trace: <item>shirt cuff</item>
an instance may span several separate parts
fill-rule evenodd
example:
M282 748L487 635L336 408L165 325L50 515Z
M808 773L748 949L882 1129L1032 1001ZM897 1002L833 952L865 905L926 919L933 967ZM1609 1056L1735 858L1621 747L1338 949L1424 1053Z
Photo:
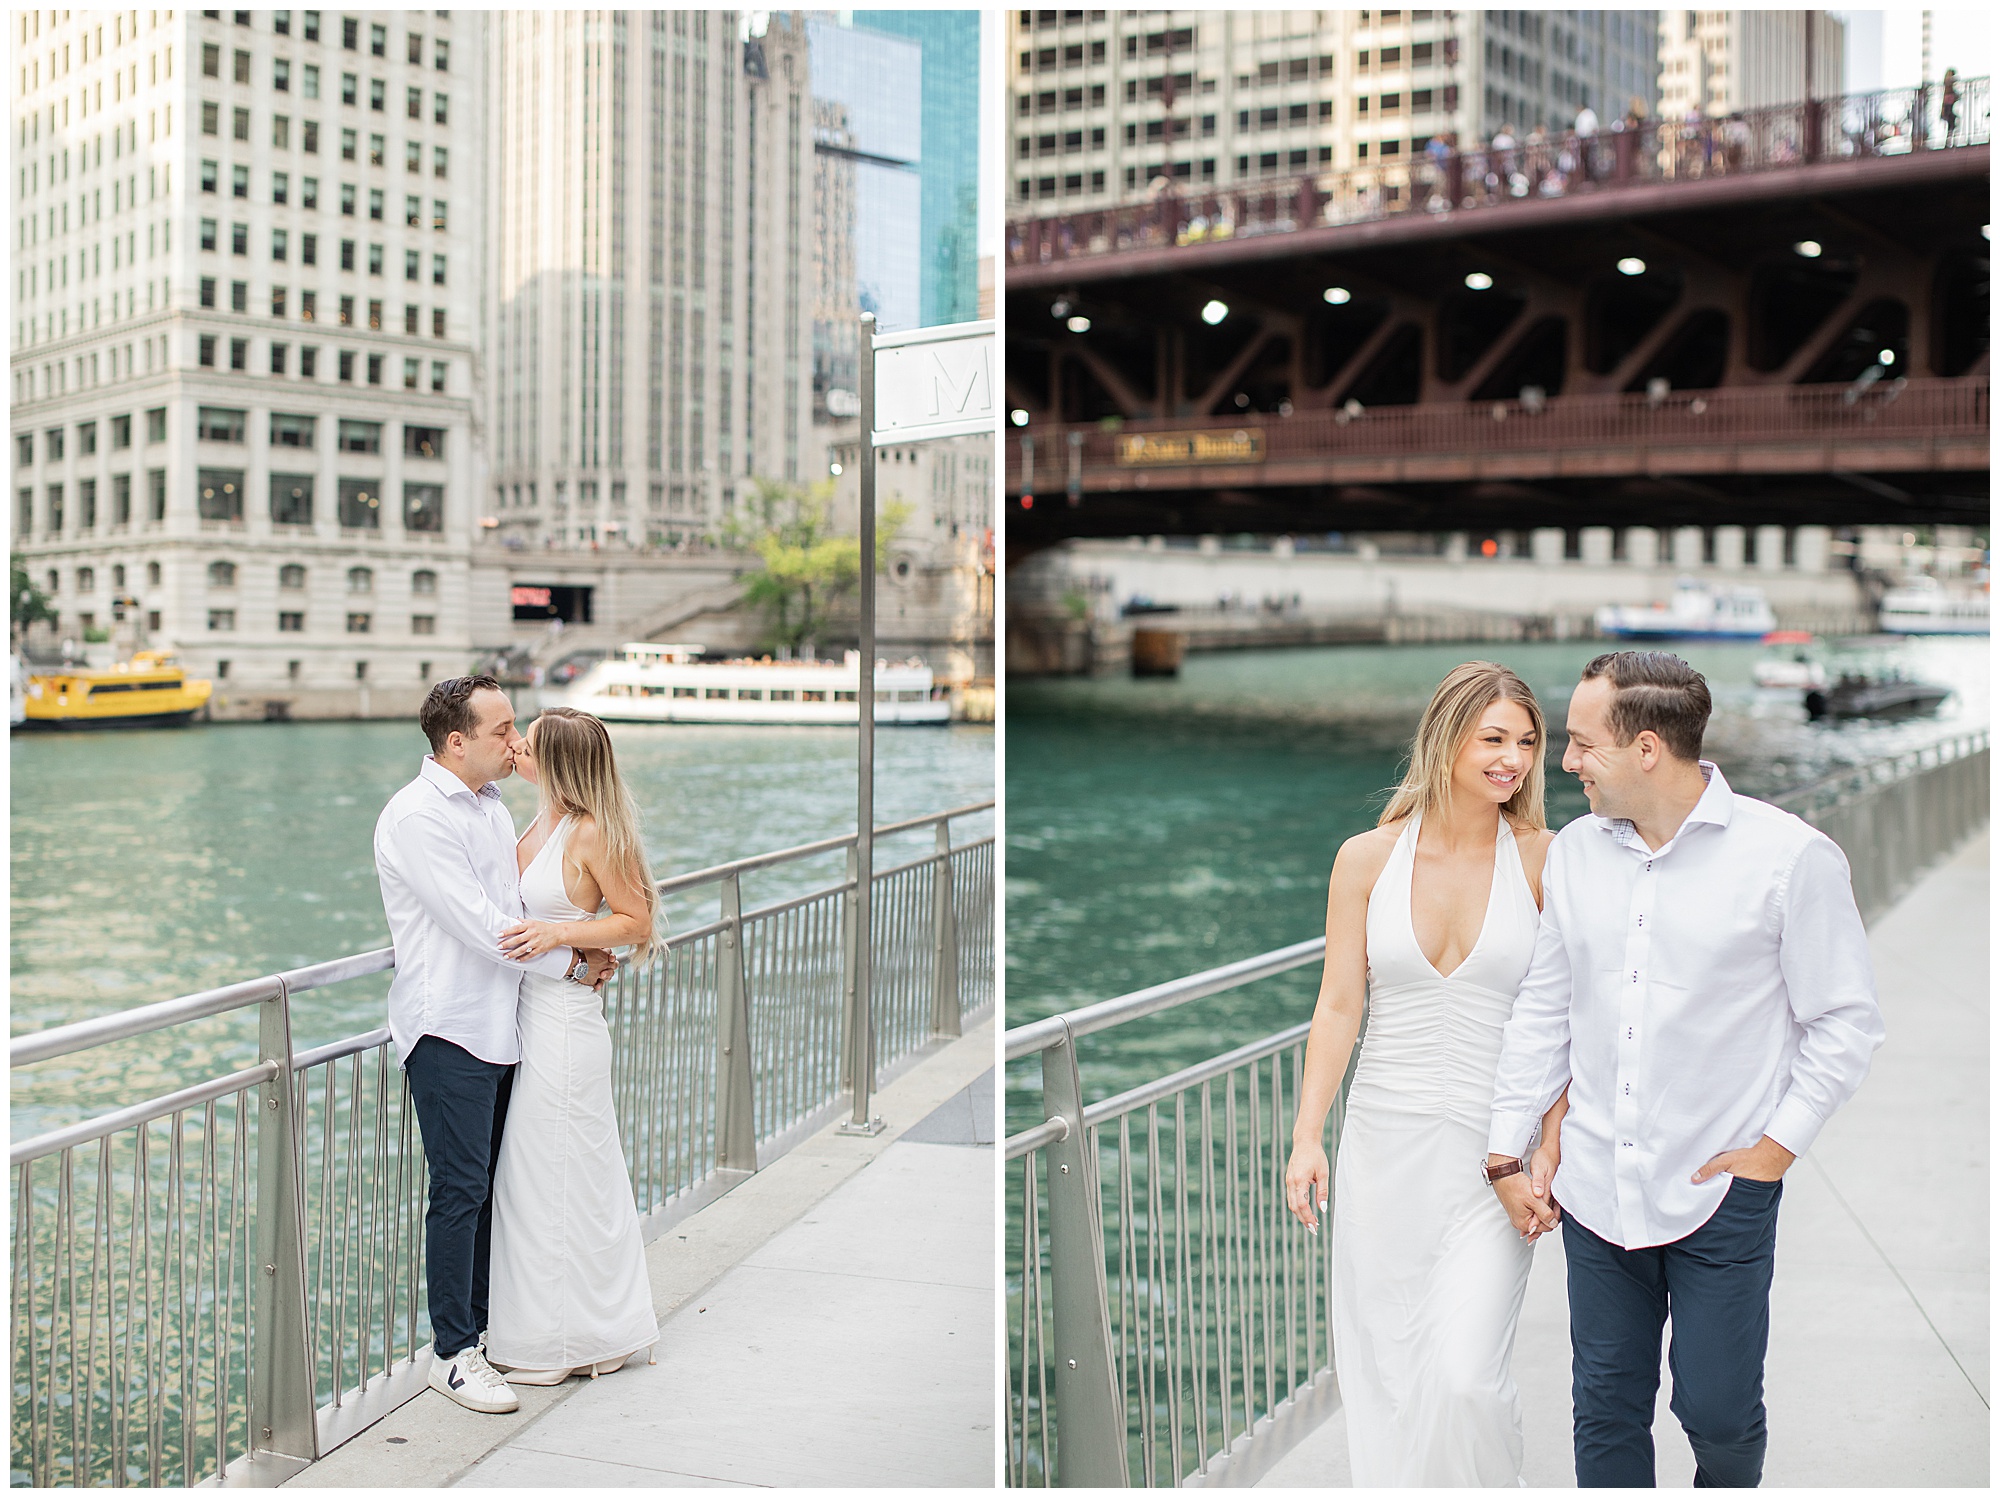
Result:
M1825 1121L1794 1095L1788 1095L1779 1106L1762 1132L1796 1156L1801 1156L1811 1148Z
M565 943L521 965L528 971L557 978L564 978L575 961L571 946Z
M1488 1154L1523 1160L1540 1119L1538 1115L1495 1111L1492 1116L1489 1137Z

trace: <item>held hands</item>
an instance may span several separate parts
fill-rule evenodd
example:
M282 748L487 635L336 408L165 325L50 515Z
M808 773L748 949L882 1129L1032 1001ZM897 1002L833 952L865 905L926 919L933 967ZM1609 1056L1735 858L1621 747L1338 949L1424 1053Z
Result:
M1537 1151L1526 1171L1507 1176L1493 1183L1493 1188L1510 1220L1523 1239L1532 1242L1555 1227L1560 1219L1560 1213L1549 1193L1556 1162L1545 1148ZM1489 1155L1489 1164L1502 1164L1507 1157Z
M511 960L527 961L567 944L565 934L566 923L546 921L525 920L509 927L502 933L500 943L503 955Z
M584 981L594 991L600 991L619 965L619 960L613 953L603 949L585 949L584 956L591 965Z
M1761 1182L1778 1181L1796 1158L1794 1154L1767 1135L1749 1148L1722 1152L1703 1165L1690 1179L1698 1185L1721 1173Z
M1320 1215L1327 1206L1330 1177L1329 1162L1324 1150L1317 1140L1303 1140L1295 1142L1285 1173L1286 1206L1312 1234L1318 1234Z

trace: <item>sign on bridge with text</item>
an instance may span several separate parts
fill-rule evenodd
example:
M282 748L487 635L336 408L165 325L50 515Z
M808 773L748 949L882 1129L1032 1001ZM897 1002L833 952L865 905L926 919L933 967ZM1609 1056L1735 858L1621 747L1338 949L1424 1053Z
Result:
M990 434L997 430L997 352L993 321L988 320L877 336L874 341L875 393L872 436L874 446L961 435Z

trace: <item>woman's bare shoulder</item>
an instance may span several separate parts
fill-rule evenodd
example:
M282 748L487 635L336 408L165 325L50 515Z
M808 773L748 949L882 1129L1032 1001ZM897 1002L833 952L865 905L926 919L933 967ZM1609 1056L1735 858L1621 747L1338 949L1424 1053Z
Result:
M1346 838L1336 856L1333 873L1335 881L1351 880L1371 884L1380 874L1402 833L1403 825L1399 822L1370 829Z
M596 853L601 847L601 838L595 818L587 813L575 813L573 817L569 840L569 848L580 858Z

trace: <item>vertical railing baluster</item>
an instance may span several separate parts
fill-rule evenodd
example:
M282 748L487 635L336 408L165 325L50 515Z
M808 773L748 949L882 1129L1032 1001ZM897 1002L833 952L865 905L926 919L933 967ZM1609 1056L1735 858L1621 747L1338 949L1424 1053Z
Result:
M933 980L931 1030L937 1034L956 1037L962 1033L959 987L959 948L954 893L952 854L948 822L940 820L936 828L936 855L933 897Z
M752 1171L758 1168L747 988L744 959L740 876L732 870L721 886L721 919L726 923L718 939L720 945L716 990L715 1108L718 1168Z

